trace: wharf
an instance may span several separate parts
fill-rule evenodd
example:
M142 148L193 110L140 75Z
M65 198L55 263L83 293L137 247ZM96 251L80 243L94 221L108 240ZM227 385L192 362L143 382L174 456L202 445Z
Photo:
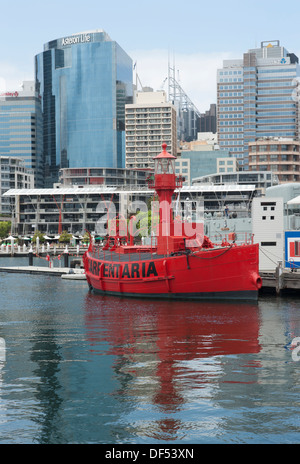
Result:
M65 253L66 249L61 247L62 248L49 249L51 250L45 251L39 250L39 252L36 251L38 250L33 249L33 253L35 256L37 255L41 257L45 257L48 255L52 257L56 257ZM9 248L9 251L4 250L0 250L0 258L3 257L28 257L29 251L30 250L23 251L19 251L15 250L12 252ZM71 256L78 257L82 257L85 252L86 252L87 248L82 248L78 250L74 248L69 247L68 250L68 254Z
M0 267L0 272L9 273L21 273L26 274L45 275L52 276L65 277L76 280L85 280L85 274L83 269L73 269L62 267L54 267L30 266L20 266L18 267Z
M283 291L291 291L300 290L300 269L298 273L297 270L285 269L279 266L273 271L260 271L260 275L262 279L262 290L275 290L278 295Z

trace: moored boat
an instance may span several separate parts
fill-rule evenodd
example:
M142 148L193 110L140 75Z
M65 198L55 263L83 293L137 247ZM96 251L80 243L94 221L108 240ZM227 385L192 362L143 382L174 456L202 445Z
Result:
M115 231L114 236L108 237L106 245L101 247L91 242L88 250L83 258L87 281L90 289L97 293L133 297L141 297L165 299L182 299L257 300L262 283L258 269L259 252L258 245L253 243L253 238L241 244L236 244L234 235L221 244L213 244L203 233L203 229L192 223L186 228L184 223L174 219L174 215L171 204L174 190L181 187L181 180L175 176L175 157L167 152L165 143L162 153L155 158L155 168L154 179L150 180L149 187L155 189L159 200L159 219L156 234L150 245L134 245L129 226L126 238L120 236L118 227Z

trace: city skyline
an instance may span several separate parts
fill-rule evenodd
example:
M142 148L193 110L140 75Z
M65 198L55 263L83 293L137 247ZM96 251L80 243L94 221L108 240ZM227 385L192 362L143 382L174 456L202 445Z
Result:
M22 2L15 0L12 14L5 15L0 34L0 91L17 89L22 81L34 79L34 56L43 51L44 44L56 38L96 29L103 29L123 48L137 65L138 74L143 86L151 86L156 90L161 89L168 72L168 59L172 68L175 62L176 78L186 93L201 112L206 111L211 103L216 103L216 74L224 59L239 58L245 50L260 46L260 41L277 40L293 53L300 55L300 42L297 30L282 12L281 2L269 2L247 1L242 4L234 0L224 3L216 1L213 9L206 4L190 0L183 5L178 1L151 2L151 7L147 8L135 0L131 0L129 5L117 0L112 4L100 4L94 0L88 0L84 3L73 1L59 2L55 0L50 5L32 0ZM293 0L288 6L293 18L297 18L300 11L300 5Z

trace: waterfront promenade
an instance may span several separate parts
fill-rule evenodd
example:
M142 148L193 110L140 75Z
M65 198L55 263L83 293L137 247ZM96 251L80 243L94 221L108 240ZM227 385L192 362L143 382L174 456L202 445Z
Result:
M59 256L67 251L70 256L82 256L88 248L88 245L83 245L71 246L63 244L46 245L34 246L29 245L29 246L24 245L22 246L14 244L14 246L2 244L0 247L0 257L27 257L31 249L33 254L39 256L44 257L48 255L51 256Z
M86 279L83 268L82 257L88 246L86 245L73 247L58 245L46 247L44 245L40 247L33 247L0 245L0 272L47 275L76 279ZM18 260L18 265L2 266L1 258L22 258L22 266L20 266L20 260Z

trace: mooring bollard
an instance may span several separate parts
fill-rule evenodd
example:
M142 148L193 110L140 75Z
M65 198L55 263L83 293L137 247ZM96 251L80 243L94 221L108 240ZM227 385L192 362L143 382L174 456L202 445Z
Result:
M276 291L277 295L280 295L281 291L283 288L283 274L282 261L278 261L278 264L275 270L276 284Z
M33 266L33 251L32 247L31 247L28 254L29 260L29 266Z
M68 248L66 245L66 248L64 252L64 267L67 268L69 267L69 255Z
M14 256L14 239L12 236L11 241L11 256Z

